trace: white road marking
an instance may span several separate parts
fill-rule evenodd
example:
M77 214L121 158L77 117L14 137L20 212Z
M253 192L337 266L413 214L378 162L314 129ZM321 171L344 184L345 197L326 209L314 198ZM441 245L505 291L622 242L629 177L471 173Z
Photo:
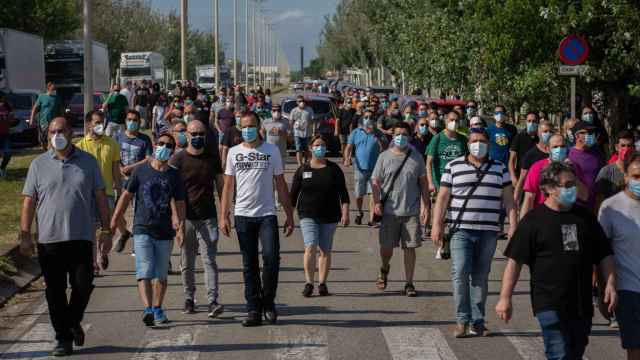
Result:
M439 329L435 328L395 327L382 327L381 329L386 341L393 360L457 360L457 358L449 346Z
M519 331L515 330L503 330L505 329L497 331L504 334L508 340L509 340L523 360L546 360L546 358L543 339L540 331L532 330ZM590 360L585 355L582 360Z
M286 332L281 328L271 328L269 331L272 343L283 345L282 347L277 349L274 358L278 360L304 359L307 360L324 360L329 359L328 340L326 331L320 328L300 327L296 327L292 331Z
M4 353L0 355L0 359L35 359L50 358L49 355L54 346L55 334L53 329L50 323L38 323L22 337ZM88 324L83 326L86 334L92 326Z
M190 360L197 360L199 352L195 348L196 340L203 327L194 325L190 327L181 327L180 331L175 328L152 328L147 331L144 336L144 340L140 350L131 358L134 360L167 360L171 359Z

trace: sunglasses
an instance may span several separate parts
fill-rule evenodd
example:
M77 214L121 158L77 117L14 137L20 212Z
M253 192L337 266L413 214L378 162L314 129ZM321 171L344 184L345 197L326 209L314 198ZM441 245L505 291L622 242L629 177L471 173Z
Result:
M157 146L161 147L165 147L169 149L173 149L175 145L174 144L170 142L158 141Z
M205 136L205 132L190 132L189 134L193 137L199 137L197 136L203 137Z

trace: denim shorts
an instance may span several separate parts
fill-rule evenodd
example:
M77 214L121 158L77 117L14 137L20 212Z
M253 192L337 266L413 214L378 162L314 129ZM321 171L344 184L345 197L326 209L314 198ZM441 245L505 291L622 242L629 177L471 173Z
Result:
M337 227L337 223L321 223L312 218L302 218L300 221L300 226L302 233L305 247L318 246L323 252L330 252L332 248L333 238Z
M294 137L295 148L296 152L302 152L307 151L308 147L309 138L307 137Z
M625 349L635 349L640 348L640 293L626 290L618 290L618 305L615 312L616 318L619 324L622 346Z
M372 171L364 170L360 170L356 167L354 167L354 181L355 179L354 188L354 194L356 198L364 197L366 195L372 193L372 185L371 181L372 175Z
M157 240L145 234L134 234L134 240L136 271L136 279L141 280L145 279L147 280L156 279L162 281L167 280L170 258L173 246L173 240Z

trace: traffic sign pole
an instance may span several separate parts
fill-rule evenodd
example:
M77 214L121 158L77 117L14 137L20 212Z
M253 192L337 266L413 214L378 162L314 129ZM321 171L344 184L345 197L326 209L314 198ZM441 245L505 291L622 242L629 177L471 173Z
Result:
M571 75L571 119L576 118L576 75L581 75L584 71L584 67L577 67L581 65L587 60L589 52L589 45L584 37L577 35L569 35L562 40L559 47L559 54L560 60L568 66L560 66L560 75Z
M571 118L574 119L576 118L576 79L573 75L571 78Z

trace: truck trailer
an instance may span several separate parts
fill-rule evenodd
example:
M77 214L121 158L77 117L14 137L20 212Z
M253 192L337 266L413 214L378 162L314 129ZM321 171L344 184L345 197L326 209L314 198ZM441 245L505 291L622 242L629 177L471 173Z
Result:
M6 28L0 28L0 90L7 92L11 92L19 90L30 90L38 92L43 90L45 85L44 45L42 37Z
M156 52L131 52L129 53L122 53L121 56L119 74L120 78L120 82L123 86L128 82L142 82L143 80L154 83L159 83L161 87L165 87L165 70L164 59L162 55Z

